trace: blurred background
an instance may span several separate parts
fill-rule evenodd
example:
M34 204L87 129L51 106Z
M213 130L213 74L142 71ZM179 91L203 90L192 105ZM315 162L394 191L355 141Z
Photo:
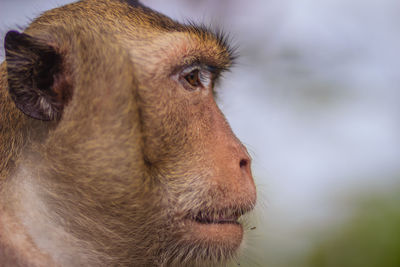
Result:
M180 21L192 20L225 29L239 48L240 58L232 72L226 75L219 89L219 104L237 135L247 146L254 160L253 171L259 191L259 203L253 224L257 228L250 232L243 248L244 254L238 262L242 266L293 267L400 267L400 0L255 0L251 1L233 0L141 0L147 5ZM7 30L26 26L30 20L46 10L73 1L63 0L0 0L0 34L2 41ZM2 47L0 59L5 59Z

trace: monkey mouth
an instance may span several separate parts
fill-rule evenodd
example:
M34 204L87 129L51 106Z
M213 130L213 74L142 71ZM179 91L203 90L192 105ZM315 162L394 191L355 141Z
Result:
M212 209L201 209L195 212L193 211L189 212L186 218L197 223L202 224L231 224L240 225L239 220L240 217L252 209L252 207L247 207L237 208L230 207L216 210Z
M222 253L225 258L233 256L237 251L243 239L244 231L243 226L241 222L240 217L253 208L253 205L246 206L244 205L240 207L233 207L231 206L223 208L215 209L208 207L201 207L198 209L189 211L183 220L184 224L180 229L182 230L182 241L198 249L200 253L213 251L215 253Z
M194 216L192 216L189 218L197 223L204 224L235 224L239 225L238 218L242 215L240 211L228 212L221 211L211 212L200 211Z
M243 236L243 227L239 219L245 212L251 209L242 209L229 207L229 208L214 210L207 208L189 212L184 221L185 223L183 239L193 244L202 244L207 249L223 248L228 254L233 253L237 250L241 243Z

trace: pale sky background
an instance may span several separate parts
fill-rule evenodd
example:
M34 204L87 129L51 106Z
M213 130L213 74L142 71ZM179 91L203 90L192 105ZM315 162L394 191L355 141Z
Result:
M376 190L385 190L400 182L400 1L396 0L222 0L218 1L206 0L142 0L144 4L181 21L188 19L220 26L230 33L241 54L238 65L223 80L220 90L220 106L238 136L248 147L254 159L253 170L263 204L259 208L260 220L257 230L258 239L248 241L248 247L258 247L259 266L264 266L262 262L269 262L271 267L278 266L288 251L300 250L307 246L314 231L339 220L351 212L346 204L353 195ZM0 0L0 36L19 25L23 26L43 11L71 1L51 0L26 1L22 0ZM5 54L1 49L0 57Z

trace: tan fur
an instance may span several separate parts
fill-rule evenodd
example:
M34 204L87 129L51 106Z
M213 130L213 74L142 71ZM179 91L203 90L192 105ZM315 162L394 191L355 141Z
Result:
M55 76L53 88L59 100L65 103L61 117L46 122L30 118L16 108L8 92L8 88L6 62L0 68L0 203L0 266L211 266L224 264L235 257L242 238L240 234L233 241L228 231L213 234L212 240L200 230L193 231L187 220L188 214L203 212L216 216L230 216L235 212L245 213L255 205L255 189L250 170L250 159L245 149L235 136L215 103L212 91L186 91L175 79L176 72L184 65L199 61L226 69L231 65L232 56L227 45L210 31L191 25L182 25L141 5L130 6L123 1L87 0L48 11L32 23L24 32L53 47L62 57L61 75Z

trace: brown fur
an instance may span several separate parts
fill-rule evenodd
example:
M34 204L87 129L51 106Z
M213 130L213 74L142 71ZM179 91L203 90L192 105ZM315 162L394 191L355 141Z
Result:
M200 230L193 231L186 219L199 213L209 217L228 216L250 210L255 205L255 189L250 170L250 161L245 149L234 135L215 103L212 92L186 90L172 77L183 66L198 62L215 66L222 71L231 65L233 57L225 40L205 28L180 24L135 2L129 5L123 1L87 0L48 11L32 23L25 32L40 42L50 46L62 57L62 63L55 71L52 88L55 96L50 99L58 105L55 109L46 111L51 121L41 121L28 117L16 108L8 91L10 85L25 86L11 70L19 64L18 60L2 64L0 71L0 206L3 211L0 216L0 266L39 266L44 265L83 266L175 266L208 266L225 263L235 257L242 237L230 237L229 226L210 237Z

